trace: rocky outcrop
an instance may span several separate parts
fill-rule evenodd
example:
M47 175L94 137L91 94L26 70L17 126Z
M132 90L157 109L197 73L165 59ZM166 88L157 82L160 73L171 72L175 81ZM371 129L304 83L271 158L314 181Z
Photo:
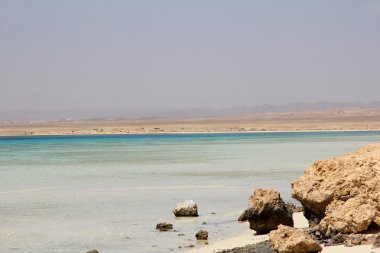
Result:
M194 217L198 216L198 211L197 204L192 200L185 200L184 202L180 203L179 202L173 210L174 215L177 217Z
M250 228L254 230L259 234L267 233L277 228L279 224L293 226L292 210L287 210L284 201L280 198L280 193L272 189L256 189L249 199L249 207L246 211L246 216L250 224Z
M165 223L159 223L156 225L156 229L162 231L166 231L171 230L173 229L173 225L169 223L163 222Z
M207 240L208 238L208 232L204 230L201 230L197 232L195 236L197 240Z
M304 175L292 183L293 192L292 196L301 202L305 209L304 213L311 223L318 224L321 220L320 229L327 233L332 231L336 231L344 233L354 233L366 230L370 224L380 226L380 144L373 144L365 147L353 153L343 156L317 162L305 171Z
M289 226L279 225L277 230L274 230L269 233L269 240L272 247L276 252L281 253L306 253L319 252L323 250L319 243L315 240L307 233L304 230L290 227Z

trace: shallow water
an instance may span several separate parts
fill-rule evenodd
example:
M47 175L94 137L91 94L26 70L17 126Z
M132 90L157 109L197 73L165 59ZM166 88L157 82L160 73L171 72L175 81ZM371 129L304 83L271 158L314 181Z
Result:
M246 206L248 198L254 188L267 187L278 189L285 200L291 201L290 182L302 175L303 171L315 161L350 152L368 143L380 142L380 132L318 132L314 133L198 134L170 135L120 135L104 136L0 137L0 252L83 252L95 248L102 252L165 252L196 243L194 236L199 229L209 230L210 242L228 236L235 235L249 224L236 224L237 217ZM198 203L200 218L176 219L171 212L177 203L191 198ZM164 221L172 223L176 232L157 232L154 225Z

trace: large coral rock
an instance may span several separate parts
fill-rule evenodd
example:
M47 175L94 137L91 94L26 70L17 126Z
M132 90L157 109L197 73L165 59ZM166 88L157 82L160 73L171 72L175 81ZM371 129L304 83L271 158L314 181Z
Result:
M196 203L192 200L185 200L184 202L180 203L179 202L173 210L174 215L177 217L194 217L198 216L198 208Z
M315 240L307 233L303 230L282 225L279 225L277 230L274 230L269 233L269 240L272 247L276 252L281 253L306 253L319 252L323 250L319 243Z
M277 229L278 225L281 224L293 226L292 210L287 210L284 201L280 198L280 193L272 189L258 189L254 191L254 193L249 199L249 207L246 211L246 216L250 224L250 228L254 230L259 234L267 233L272 230Z
M324 220L324 227L328 227L332 223L343 231L358 231L363 227L367 227L368 219L375 224L380 225L380 144L371 144L353 153L339 157L317 162L305 171L304 175L292 183L293 192L292 196L301 202L305 209L305 215L309 220L313 219L317 223L326 216L330 216ZM351 224L337 224L342 214L349 211L348 208L354 206L359 209L363 216L351 213L355 219L354 223L359 227L350 229ZM327 208L333 201L334 208ZM369 218L372 214L375 209L375 216ZM351 199L356 199L353 203ZM341 206L338 210L336 206ZM344 204L347 200L351 201ZM348 220L347 217L342 220Z
M335 200L327 206L325 214L327 215L321 220L318 226L319 230L323 232L328 235L339 233L347 234L354 233L358 233L367 230L369 226L373 221L376 215L376 209L369 203L370 199L355 198L351 198L345 202L339 200Z

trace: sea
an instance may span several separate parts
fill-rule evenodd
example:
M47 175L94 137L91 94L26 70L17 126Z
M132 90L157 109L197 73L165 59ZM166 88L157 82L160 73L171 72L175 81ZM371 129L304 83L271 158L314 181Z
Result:
M198 134L93 135L75 136L30 136L0 137L0 253L53 253L58 252L83 253L96 248L100 253L151 252L180 252L190 246L201 247L204 242L196 242L195 235L200 229L209 231L209 243L238 234L247 229L249 223L238 223L237 218L247 206L248 198L256 188L273 188L279 191L284 200L297 204L291 197L291 182L301 176L305 169L317 161L351 152L367 144L380 142L380 131L360 132L301 132ZM176 204L185 200L194 200L198 206L199 218L175 218L172 211ZM155 228L160 221L173 224L174 230L160 233Z

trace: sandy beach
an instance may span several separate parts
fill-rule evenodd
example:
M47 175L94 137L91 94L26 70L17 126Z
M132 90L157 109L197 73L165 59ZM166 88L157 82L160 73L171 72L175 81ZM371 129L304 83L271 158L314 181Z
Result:
M367 131L380 130L380 109L358 109L356 110L330 110L307 112L271 113L261 113L250 115L235 115L223 117L209 118L173 119L146 119L124 120L120 119L114 120L87 120L73 121L69 120L55 121L8 122L0 122L0 136L50 135L76 135L99 134L146 134L169 133L227 133L240 132L301 131Z
M267 240L268 240L268 234L260 235L255 235L255 232L252 230L250 230L248 224L246 224L247 228L242 234L209 244L204 246L200 244L195 248L188 250L184 250L184 253L205 253L216 252L221 250L230 249L237 247L241 247L249 244L253 244ZM299 213L294 213L293 216L294 222L294 226L298 228L303 228L308 226L308 222L301 212Z

